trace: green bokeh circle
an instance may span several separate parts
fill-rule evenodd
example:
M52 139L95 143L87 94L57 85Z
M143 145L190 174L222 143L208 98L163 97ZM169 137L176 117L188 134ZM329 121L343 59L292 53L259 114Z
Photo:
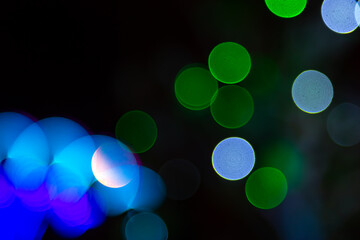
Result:
M190 67L180 72L176 78L175 83L175 94L179 102L185 107L192 110L201 110L209 107L212 97L218 88L218 83L208 70L201 67Z
M285 198L287 194L287 182L286 178L283 173L279 170L275 168L269 167L265 167L257 170L252 173L247 180L245 185L245 189L246 195L250 203L256 207L262 209L271 209L277 206L282 203Z
M228 85L220 88L216 93L213 98L214 99L210 107L211 113L215 121L220 125L226 128L232 128L230 129L238 128L246 124L250 120L253 115L254 111L254 103L252 97L249 92L245 89L239 86L235 85Z
M287 18L291 18L296 16L300 14L305 9L307 2L307 0L265 0L265 2L270 11L276 15L280 17Z
M249 54L247 50L242 46L236 43L232 42L224 42L214 47L209 56L208 61L209 68L214 77L221 82L228 84L233 84L237 83L241 81L249 74L251 66L251 59Z
M116 137L121 141L126 144L131 148L133 152L138 153L142 153L150 149L154 144L156 140L157 136L157 127L155 122L152 117L148 114L142 111L136 110L125 113L119 120L116 125L115 131Z

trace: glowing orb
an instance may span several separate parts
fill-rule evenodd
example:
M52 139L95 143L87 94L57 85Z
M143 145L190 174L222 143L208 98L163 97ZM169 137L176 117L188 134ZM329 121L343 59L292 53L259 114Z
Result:
M243 178L249 174L253 168L255 163L255 154L253 149L249 142L241 138L236 137L232 137L223 140L216 146L213 152L212 157L212 164L215 171L223 178L229 180L238 180Z
M210 108L213 119L220 125L226 128L238 128L246 124L251 118L254 112L254 103L252 97L249 92L245 89L236 85L228 85L220 88L214 96L215 99L211 105Z
M313 70L309 70L301 73L295 80L292 87L292 97L294 101L298 108L307 113L315 114L324 111L330 104L332 100L333 96L333 88L331 82L327 76L320 72Z
M155 122L152 117L148 114L142 111L135 110L125 113L118 121L116 125L116 131L115 129L116 136L119 140L125 143L130 147L133 152L137 153L141 153L145 152L151 148L154 144L156 140L157 136L157 127Z
M270 209L275 207L282 203L285 198L287 194L287 181L283 173L279 170L275 168L269 167L265 167L257 170L252 173L247 180L245 187L246 196L251 204L258 208L265 209Z
M209 68L214 77L221 82L228 84L234 84L239 82L243 80L247 76L250 71L251 65L251 59L249 54L247 50L243 46L233 42L224 42L214 47L209 56L208 61Z
M209 107L212 97L218 88L218 82L211 74L207 69L200 67L189 67L179 73L176 79L175 84L175 94L179 102L185 107L192 110L201 110Z
M351 103L342 103L334 108L330 113L327 120L327 127L328 133L331 139L337 144L341 146L348 147L354 146L360 142L360 107L357 106Z
M358 2L354 0L324 0L321 8L321 12L322 18L327 27L333 31L337 33L345 34L353 32L359 25L357 20L359 19Z
M177 200L183 200L188 199L194 195L198 189L200 184L200 175L198 170L196 166L191 162L187 160L179 159L175 159L167 162L162 166L159 172L160 175L163 179L166 186L167 191L167 195L170 199Z
M127 240L166 240L168 236L168 233L166 225L162 219L154 213L146 212L142 212L131 217L127 222L125 228L125 235Z
M270 11L274 14L280 17L287 18L291 18L297 16L301 13L302 13L306 6L307 2L307 0L265 0L265 2Z
M138 168L136 160L134 156L128 148L123 144L119 142L114 142L110 143L107 143L99 147L95 152L92 158L91 166L95 177L99 182L108 187L115 188L121 187L129 183L133 178L138 176Z

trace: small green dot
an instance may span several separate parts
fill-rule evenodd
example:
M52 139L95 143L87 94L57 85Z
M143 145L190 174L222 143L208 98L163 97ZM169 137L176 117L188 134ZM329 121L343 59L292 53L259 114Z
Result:
M138 153L142 153L150 149L154 144L156 140L157 136L157 127L155 122L152 117L148 114L144 112L138 110L134 110L126 113L119 119L116 125L115 134L118 139L126 144L131 148L133 152Z
M254 103L252 97L249 92L245 89L239 86L235 85L226 85L228 86L221 87L214 96L214 99L210 107L211 113L215 121L220 125L226 128L232 128L230 129L238 128L246 124L251 118L254 112Z
M208 61L209 68L214 77L221 82L228 84L233 84L237 83L241 81L249 74L251 66L251 61L250 56L247 50L242 46L236 43L232 42L224 42L214 47L209 56Z
M200 67L189 67L181 71L176 78L175 83L175 94L179 102L185 107L191 110L201 110L209 107L212 97L218 88L218 83L216 80L207 69Z
M262 209L270 209L275 207L282 203L285 198L287 194L287 182L286 178L283 173L279 170L275 168L269 167L265 167L257 170L252 173L247 180L245 185L245 189L246 195L250 203L256 207Z
M287 18L291 18L296 16L300 14L305 9L307 2L307 0L265 0L265 2L270 11L274 14L280 17Z

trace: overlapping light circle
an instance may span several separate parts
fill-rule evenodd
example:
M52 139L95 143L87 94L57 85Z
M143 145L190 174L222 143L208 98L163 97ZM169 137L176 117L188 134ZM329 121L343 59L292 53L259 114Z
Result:
M215 121L220 125L226 128L235 129L244 126L252 118L254 111L254 104L253 99L249 92L244 88L237 85L227 85L219 89L214 97L215 98L210 107L211 113Z
M42 227L49 225L62 236L74 238L81 235L89 229L100 225L104 220L106 216L115 216L134 208L139 211L151 211L159 207L165 197L165 186L160 176L150 169L140 166L138 161L128 147L115 138L103 135L91 135L79 124L69 119L56 117L47 118L36 122L22 114L14 113L1 113L0 118L0 149L2 165L0 169L0 185L2 190L0 194L0 210L1 216L0 225L7 227L1 228L2 236L8 236L12 239L33 239L35 235L41 235L46 230ZM14 211L22 213L22 221L30 221L26 226L26 230L17 227L16 221L4 221L13 217Z
M209 68L214 77L221 82L228 84L234 84L242 81L249 74L251 66L251 59L249 54L247 50L241 45L237 43L231 42L225 42L221 43L214 47L209 56L208 61Z

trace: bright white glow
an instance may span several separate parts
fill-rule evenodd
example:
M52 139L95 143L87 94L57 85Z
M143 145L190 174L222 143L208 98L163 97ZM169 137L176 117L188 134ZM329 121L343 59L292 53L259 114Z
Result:
M91 166L95 177L99 182L108 187L115 188L123 187L131 181L138 173L138 167L135 158L128 148L124 145L120 143L115 143L107 144L100 146L95 152L92 158Z

